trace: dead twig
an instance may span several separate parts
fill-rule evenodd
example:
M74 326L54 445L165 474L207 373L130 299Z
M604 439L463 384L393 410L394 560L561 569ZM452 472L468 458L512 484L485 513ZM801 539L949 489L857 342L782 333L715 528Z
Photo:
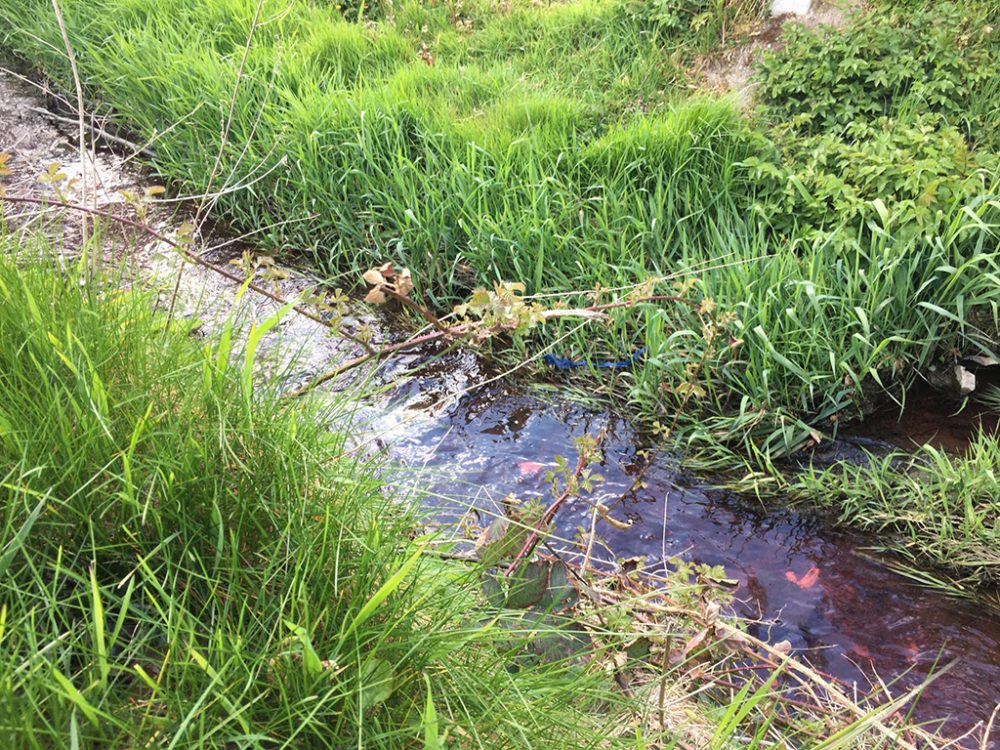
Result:
M85 137L86 121L86 115L81 80L79 74L75 53L71 43L60 5L58 0L51 0L57 23L60 30L76 91L77 103L78 149L81 166L81 195L83 205L87 205L88 200L87 157L89 153ZM89 238L88 225L86 217L82 217L81 226L82 245L86 248Z
M140 155L150 159L156 159L156 154L152 150L109 132L96 124L89 121L86 125L93 136L101 140L116 144L132 151L132 155ZM58 115L45 108L29 106L28 110L42 115L52 120L68 124L77 124L79 120Z
M199 232L205 219L204 214L211 189L223 159L234 115L236 103L251 45L258 26L264 0L257 0L255 11L230 99L228 115L220 137L220 143L214 164L205 187L205 192L197 208L194 220L195 231ZM168 326L173 317L183 277L183 265L179 270L171 297L167 316Z
M38 198L0 194L0 202L63 208L107 219L142 232L180 252L185 258L239 285L247 283L246 279L208 261L193 251L185 244L162 234L146 224L118 215L106 210L60 201L55 201ZM292 309L299 314L325 327L336 330L336 326L305 307L297 304ZM250 282L247 288L282 305L286 305L289 301L280 295L270 291L256 283ZM338 330L338 334L352 341L356 338Z

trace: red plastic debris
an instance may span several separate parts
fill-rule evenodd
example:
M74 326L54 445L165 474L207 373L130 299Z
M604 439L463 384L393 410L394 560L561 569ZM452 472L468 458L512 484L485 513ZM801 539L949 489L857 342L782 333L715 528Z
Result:
M796 575L793 571L787 571L785 575L786 579L802 589L812 588L818 580L820 575L820 571L818 567L812 566L805 574L800 577Z
M518 464L519 473L523 476L531 476L546 468L545 465L532 461L523 461Z

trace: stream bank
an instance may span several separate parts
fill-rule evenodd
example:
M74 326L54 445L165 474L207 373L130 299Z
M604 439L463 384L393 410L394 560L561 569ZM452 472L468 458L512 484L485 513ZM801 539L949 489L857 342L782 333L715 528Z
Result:
M553 391L536 391L495 381L472 353L458 352L428 364L426 355L411 353L374 372L358 372L355 382L382 393L356 415L364 444L375 445L400 464L408 482L427 485L437 518L466 516L475 507L482 522L501 511L507 494L525 498L546 493L545 473L559 455L573 459L577 437L605 432L600 473L606 477L591 500L604 502L624 528L600 524L599 560L612 567L618 559L640 557L653 572L677 558L723 566L736 583L736 614L753 620L752 633L773 644L788 641L793 650L826 672L863 688L873 679L900 680L900 687L915 684L937 664L958 659L956 667L932 686L917 708L921 720L950 716L945 731L956 734L987 720L1000 695L1000 617L971 602L956 601L914 585L864 549L871 540L833 531L809 513L764 508L751 499L717 490L687 474L678 458L661 453L645 458L644 439L620 415L581 405ZM35 190L35 177L56 160L69 171L75 151L68 135L40 112L25 116L26 107L43 105L36 95L5 74L0 77L0 125L15 138L1 148L12 153L13 187ZM178 254L139 232L131 240L131 258L144 277L158 279L166 300L179 288L178 312L207 318L228 313L237 286L204 267L187 264L177 281ZM330 336L327 328L291 313L267 340L274 357L294 352L294 370L302 382L331 364L357 353L358 346ZM102 190L98 205L129 209L118 190L141 191L148 178L110 152L100 154ZM557 517L556 537L573 541L579 529L589 529L593 511L586 501L576 501ZM247 321L267 319L280 305L247 293L240 302ZM268 280L281 295L287 298L312 286L308 278L292 273ZM209 251L208 261L224 266L250 244L227 244ZM385 336L377 317L367 315L349 323ZM179 217L157 205L153 226L168 226ZM398 382L397 376L415 366L431 364ZM561 544L567 556L579 553L569 542Z

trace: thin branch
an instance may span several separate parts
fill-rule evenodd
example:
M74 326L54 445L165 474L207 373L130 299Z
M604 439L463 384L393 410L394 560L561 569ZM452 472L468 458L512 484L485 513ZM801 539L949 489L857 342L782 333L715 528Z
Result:
M548 528L561 506L571 497L579 493L577 483L590 461L592 454L581 448L572 478L568 481L563 491L546 509L537 525L528 536L522 547L505 571L504 576L509 578L519 566L522 560L530 556L539 542L542 531ZM602 430L597 439L595 448L601 445L606 433Z
M0 202L4 202L70 209L93 216L105 218L142 232L152 238L163 242L181 253L189 260L239 285L246 283L246 279L206 260L192 250L185 244L177 241L157 231L144 223L118 215L106 210L59 201L54 201L37 198L0 194ZM296 305L293 309L299 314L317 323L333 330L338 330L338 334L350 339L350 335L345 335L334 325L304 306ZM282 305L288 304L288 300L281 296L266 289L258 284L252 282L248 285L249 289Z
M58 0L51 0L57 22L65 48L65 52L69 62L76 91L77 104L78 147L81 169L81 189L82 203L86 207L88 200L87 160L88 150L85 136L86 124L86 115L81 81L77 65L75 53L71 44L63 15ZM82 245L86 247L89 236L87 219L84 217L81 222Z
M259 22L263 0L257 0L255 14L248 35L234 85L233 91L230 97L228 116L221 135L220 144L212 170L206 183L205 192L197 209L194 220L195 231L199 233L204 221L203 213L213 184L222 161L227 144L235 111L236 102L241 84L246 62L248 58L253 39ZM178 272L170 302L167 316L168 326L173 316L183 277L183 265Z
M95 124L88 122L87 126L93 136L101 140L117 144L131 150L133 155L140 155L150 159L156 159L155 152L126 139L112 134ZM42 107L28 106L27 110L35 112L55 121L70 124L78 124L78 119L60 116Z

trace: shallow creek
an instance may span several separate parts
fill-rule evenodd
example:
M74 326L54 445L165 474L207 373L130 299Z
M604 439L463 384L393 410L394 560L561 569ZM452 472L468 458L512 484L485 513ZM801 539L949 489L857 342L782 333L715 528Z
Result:
M484 523L502 508L501 501L509 492L521 499L548 495L544 474L558 454L575 461L575 437L605 431L603 461L598 470L606 479L587 500L575 500L557 515L555 535L569 541L591 525L592 501L603 501L617 520L633 522L627 530L599 522L596 530L606 546L597 556L608 562L640 555L653 571L672 556L725 567L728 576L737 581L735 613L760 623L751 625L752 634L773 643L787 639L797 653L819 669L863 690L876 679L898 682L892 693L916 684L937 665L957 660L952 670L933 683L919 703L916 714L923 721L947 717L946 733L957 734L985 720L1000 699L1000 614L976 602L956 600L914 584L865 549L873 540L832 530L829 525L807 513L761 506L759 502L720 490L684 472L675 457L660 454L646 460L640 439L624 418L576 404L557 394L533 393L494 386L469 394L430 418L398 430L388 446L389 453L419 473L440 504L459 519L469 507L482 509ZM416 377L397 395L391 414L426 408L426 394L440 388L447 375ZM860 457L858 448L846 443L839 452ZM639 475L644 479L638 489L632 489Z
M735 613L752 620L752 634L774 643L788 639L796 653L824 671L864 691L873 679L900 680L893 693L918 682L936 665L958 660L954 668L931 686L916 709L921 721L948 717L946 732L956 734L987 720L1000 698L1000 613L914 585L864 548L874 540L836 532L810 514L765 507L754 501L711 488L709 484L685 473L676 457L661 453L646 460L642 439L624 418L577 403L557 390L523 390L486 377L474 356L460 352L395 382L358 415L366 443L378 446L409 473L407 484L427 486L439 519L458 518L477 507L484 525L510 492L522 499L547 495L545 473L559 455L575 461L575 437L605 431L601 472L606 480L589 499L570 502L557 517L556 536L570 540L591 522L593 499L606 503L617 520L632 523L626 530L599 523L597 556L612 565L616 558L643 557L653 571L671 556L722 566L737 583ZM38 194L37 176L53 161L72 167L71 129L44 115L44 99L22 82L0 72L0 150L12 153L9 194ZM299 381L357 352L312 321L292 313L270 337L269 353L300 352L295 364ZM178 287L180 313L218 319L204 305L229 310L236 286L202 267L188 265ZM95 159L102 189L97 205L122 207L121 189L140 190L151 178L106 151ZM140 233L124 239L137 266L167 290L174 286L177 255ZM420 355L407 355L371 377L368 384L389 383L403 368L420 364ZM275 302L248 293L241 306L249 320L272 314ZM289 297L307 287L307 280L294 276L273 282L282 295ZM160 227L178 224L181 218L159 211L154 218ZM887 422L870 436L879 439L898 437ZM233 255L230 248L207 257L220 264ZM844 453L857 456L861 453L846 443ZM371 318L352 322L378 324Z

